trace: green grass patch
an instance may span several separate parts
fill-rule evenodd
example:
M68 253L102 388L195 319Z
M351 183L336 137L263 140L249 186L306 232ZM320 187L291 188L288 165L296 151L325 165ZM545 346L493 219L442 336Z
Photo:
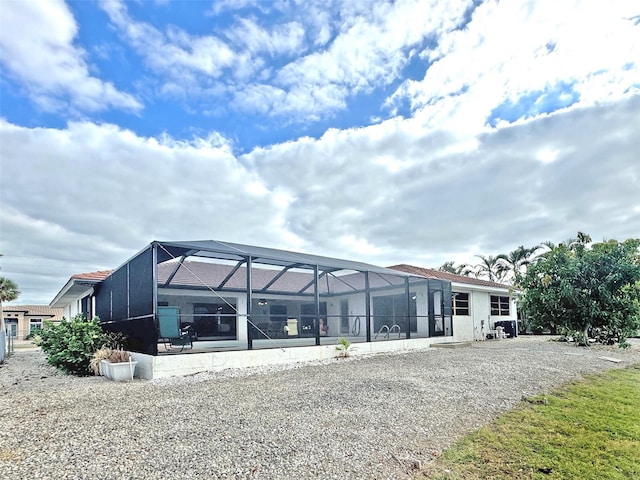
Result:
M640 478L640 364L623 370L611 370L604 374L591 376L551 394L529 398L518 408L501 416L490 425L467 436L445 452L435 463L420 473L423 477L441 479L625 479Z

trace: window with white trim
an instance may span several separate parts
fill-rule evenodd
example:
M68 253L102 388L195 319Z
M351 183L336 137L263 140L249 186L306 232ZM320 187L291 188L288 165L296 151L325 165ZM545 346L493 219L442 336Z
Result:
M510 300L509 296L497 296L491 295L490 299L491 305L491 316L510 316Z
M36 318L34 319L30 319L29 326L29 333L34 333L32 332L36 329L42 329L42 319Z
M469 299L469 293L459 292L453 292L452 296L452 300L453 314L459 316L470 316Z

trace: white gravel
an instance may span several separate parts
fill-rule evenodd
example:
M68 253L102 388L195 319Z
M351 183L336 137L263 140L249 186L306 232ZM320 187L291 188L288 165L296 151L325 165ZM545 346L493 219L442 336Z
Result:
M19 350L0 367L0 478L31 479L246 479L303 479L409 479L417 464L426 463L457 439L514 406L524 397L543 392L585 374L640 363L640 344L626 351L611 347L582 348L534 337L521 337L514 340L482 342L461 349L433 349L412 353L363 357L286 367L249 369L171 379L117 383L98 377L77 378L65 375L46 365L41 351ZM601 356L621 358L620 364L602 360Z

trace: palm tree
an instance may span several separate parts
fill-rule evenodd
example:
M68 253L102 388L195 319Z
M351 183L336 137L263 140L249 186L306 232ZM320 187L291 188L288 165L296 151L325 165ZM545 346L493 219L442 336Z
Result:
M543 241L539 246L540 248L545 247L549 249L547 250L553 250L556 246L556 244L551 241Z
M482 260L480 263L476 265L476 271L479 276L486 276L491 281L500 281L506 272L504 264L500 260L499 256L491 256L475 255Z
M439 271L446 272L458 275L468 276L472 274L474 270L470 266L464 263L456 266L454 261L448 261L441 265L438 269Z
M537 255L535 258L531 259L531 263L535 263L543 259L548 256L549 253L555 249L558 245L551 241L544 241L537 246L538 249L544 248L545 250Z
M0 277L0 328L5 332L4 316L2 308L2 302L9 302L17 299L20 293L16 284L12 281L4 277Z
M527 248L521 245L513 251L508 254L499 254L497 257L502 264L505 272L510 273L515 284L517 284L522 274L522 269L532 263L534 253L542 247L538 246Z
M584 249L588 244L592 242L591 237L587 234L582 232L578 232L576 237L572 237L556 245L556 244L550 241L546 241L541 243L538 247L539 248L545 247L547 250L538 255L533 261L544 258L553 250L557 247L563 247L571 250Z

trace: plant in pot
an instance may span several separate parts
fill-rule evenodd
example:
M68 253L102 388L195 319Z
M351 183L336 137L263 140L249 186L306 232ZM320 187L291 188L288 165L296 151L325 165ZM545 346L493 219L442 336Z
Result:
M89 363L90 370L96 375L105 375L105 364L111 354L112 349L104 346L94 352Z
M99 349L94 353L90 362L90 367L96 375L102 375L110 379L118 381L132 380L137 362L133 361L130 353L122 349L114 349L105 346Z

